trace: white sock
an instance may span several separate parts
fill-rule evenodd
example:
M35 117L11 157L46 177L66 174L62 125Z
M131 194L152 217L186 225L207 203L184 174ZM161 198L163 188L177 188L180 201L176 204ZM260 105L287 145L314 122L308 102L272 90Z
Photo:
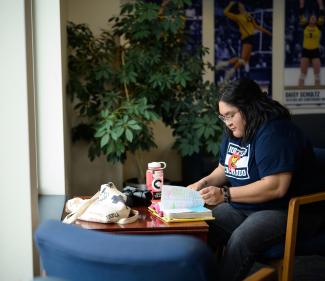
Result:
M244 59L240 58L238 61L241 65L245 65L246 63Z
M302 73L301 72L299 79L299 86L303 86L305 82L306 75Z
M216 72L217 71L223 69L227 67L229 63L228 61L219 61L215 67Z
M234 67L232 68L227 71L226 70L225 77L225 81L229 81L234 74L235 72L235 68Z
M250 71L250 68L249 63L246 63L244 66L245 71L248 72Z

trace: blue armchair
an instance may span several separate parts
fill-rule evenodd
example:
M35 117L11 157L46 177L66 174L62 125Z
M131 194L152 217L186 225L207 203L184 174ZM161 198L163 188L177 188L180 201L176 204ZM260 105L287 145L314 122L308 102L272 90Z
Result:
M207 281L215 279L215 262L213 253L204 242L193 237L182 235L118 235L83 229L75 225L67 225L57 221L49 220L41 224L35 232L35 239L44 270L48 276L59 277L71 281L94 281L98 280L129 281L141 280L160 281L164 280L173 281L185 280L190 281Z
M293 274L295 255L305 256L308 255L318 255L325 256L325 224L323 227L315 236L306 238L304 237L297 238L297 228L300 208L304 205L316 203L321 201L325 201L325 175L324 171L325 165L325 149L318 148L314 148L316 158L315 175L311 175L312 182L311 185L316 185L322 187L318 189L322 191L320 192L292 198L289 203L287 225L285 243L274 246L265 253L263 258L278 268L279 274L279 279L282 281L289 281L293 280Z

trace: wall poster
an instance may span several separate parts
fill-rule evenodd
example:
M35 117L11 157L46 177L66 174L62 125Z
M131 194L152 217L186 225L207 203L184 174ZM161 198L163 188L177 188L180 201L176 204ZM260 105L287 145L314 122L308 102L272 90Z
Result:
M215 0L215 63L216 67L215 82L219 84L235 78L248 77L256 81L264 91L271 93L272 71L272 28L273 6L273 0L243 0L239 1L219 0Z
M285 0L285 7L286 12L285 21L285 70L284 85L285 83L284 100L285 104L290 107L323 107L325 103L325 38L322 34L324 27L324 5L323 0Z
M192 0L191 5L188 5L185 10L186 22L185 31L191 41L187 48L190 52L193 48L195 50L202 45L202 0Z

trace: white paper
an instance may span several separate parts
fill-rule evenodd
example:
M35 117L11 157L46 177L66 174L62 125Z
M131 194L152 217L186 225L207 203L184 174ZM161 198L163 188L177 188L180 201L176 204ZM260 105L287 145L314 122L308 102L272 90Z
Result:
M180 186L167 185L163 185L162 188L161 199L160 206L162 210L172 209L187 208L192 208L204 206L204 202L199 193L199 192L192 189Z

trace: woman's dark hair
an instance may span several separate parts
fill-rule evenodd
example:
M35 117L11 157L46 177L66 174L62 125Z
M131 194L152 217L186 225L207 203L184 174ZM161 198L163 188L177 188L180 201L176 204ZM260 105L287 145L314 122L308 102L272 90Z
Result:
M290 114L287 108L283 106L278 102L268 97L266 93L264 93L256 82L247 78L244 78L232 81L220 88L219 100L236 107L239 109L245 119L246 123L245 134L243 138L243 143L247 143L252 140L260 126L267 121L273 119L286 119L290 120L291 118ZM226 126L226 130L229 136L234 137L231 131Z

